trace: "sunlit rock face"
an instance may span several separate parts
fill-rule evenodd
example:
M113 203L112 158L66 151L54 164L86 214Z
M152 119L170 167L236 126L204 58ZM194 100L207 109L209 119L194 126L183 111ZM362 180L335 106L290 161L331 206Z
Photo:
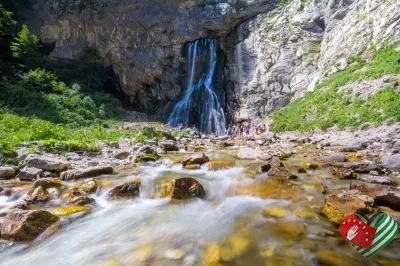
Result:
M392 44L400 39L400 7L395 0L382 1L366 0L297 0L291 1L269 0L233 0L229 1L207 0L156 0L152 1L142 0L82 0L78 1L56 0L39 0L26 16L28 27L38 33L43 42L56 44L51 57L72 59L87 45L96 47L100 50L104 65L112 67L118 79L123 94L135 110L153 114L166 121L176 104L184 96L186 78L189 70L185 55L187 44L202 38L215 38L217 42L217 66L215 82L216 89L228 122L249 120L257 122L278 107L284 106L292 99L303 95L307 91L313 89L316 82L346 67L349 56L365 56L371 54L375 49Z

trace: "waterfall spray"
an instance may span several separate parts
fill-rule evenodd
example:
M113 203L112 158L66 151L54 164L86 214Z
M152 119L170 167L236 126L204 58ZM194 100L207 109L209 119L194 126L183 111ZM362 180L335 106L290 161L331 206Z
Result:
M190 126L194 124L198 127L201 132L208 133L214 133L217 135L224 135L226 122L224 113L218 98L214 90L213 83L213 78L215 73L217 60L216 51L216 39L202 39L189 44L187 48L187 58L188 72L186 90L182 100L178 102L169 117L169 122L174 126L181 122L184 126ZM208 54L206 67L201 65L203 63L201 59ZM200 73L200 75L195 74Z

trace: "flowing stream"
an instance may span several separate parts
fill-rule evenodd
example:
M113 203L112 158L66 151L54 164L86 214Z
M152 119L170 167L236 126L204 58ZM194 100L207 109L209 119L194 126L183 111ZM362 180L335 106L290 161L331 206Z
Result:
M201 39L187 45L187 65L188 72L186 88L182 100L178 102L169 117L169 122L174 126L181 122L184 126L190 126L195 125L202 133L214 133L217 135L224 135L226 122L224 112L215 91L213 84L213 80L216 69L217 58L216 49L216 39Z
M342 182L329 179L325 170L310 171L306 174L298 174L300 179L294 182L298 189L287 188L287 184L272 183L259 170L262 163L245 160L235 160L234 154L236 147L225 150L208 150L207 154L211 160L232 160L236 166L225 170L211 171L204 166L198 170L187 170L173 160L188 154L184 152L172 153L155 165L145 165L121 170L118 175L102 176L97 179L103 189L95 196L96 204L90 212L83 212L62 217L61 226L51 234L47 233L32 243L26 244L17 244L0 240L0 265L41 265L105 265L110 266L119 265L183 265L187 266L208 265L254 265L319 265L314 258L317 250L335 250L340 254L352 256L357 263L352 265L377 265L376 261L381 258L396 260L400 259L397 251L398 243L384 250L375 258L368 260L358 255L347 242L338 235L337 226L323 219L319 211L323 205L324 197L314 186L317 180L332 189L348 186ZM207 198L203 200L197 199L185 202L171 202L166 198L158 198L157 194L162 186L175 177L190 176L196 178L204 187L207 192ZM130 200L107 200L106 193L110 188L135 179L140 179L142 184L140 197ZM262 216L262 210L268 206L281 207L288 213L282 218L266 217ZM298 165L309 160L302 156L295 156L283 163L289 167ZM0 197L0 205L5 206L14 203L18 198ZM301 217L295 216L296 210L309 210L311 216ZM24 195L30 186L21 185L19 195ZM52 211L52 201L41 208ZM66 183L70 187L80 183L81 179L75 183ZM217 264L217 260L225 263Z

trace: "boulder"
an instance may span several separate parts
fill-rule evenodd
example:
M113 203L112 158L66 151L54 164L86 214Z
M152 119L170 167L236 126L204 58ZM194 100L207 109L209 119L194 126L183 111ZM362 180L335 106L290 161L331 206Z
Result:
M160 158L159 157L159 156L155 149L147 145L146 145L139 147L139 149L135 151L134 155L133 160L135 163L151 161L155 161Z
M0 179L10 179L15 177L15 170L11 167L0 167Z
M96 192L99 186L98 185L97 181L93 179L89 179L81 183L79 187L79 191L83 194L94 193Z
M74 152L68 152L70 153L66 153L65 156L67 159L68 160L80 160L81 158L79 154Z
M80 205L84 205L94 203L95 201L94 199L86 196L81 193L78 188L73 188L71 189L66 191L62 194L61 198L65 201L72 204Z
M38 186L38 187L31 189L28 193L28 195L24 200L29 203L45 202L51 199L50 195L42 186Z
M183 167L186 169L191 170L196 170L201 168L202 167L198 164L187 164Z
M186 166L188 164L203 164L209 161L209 158L203 153L199 153L185 157L184 161L182 162L183 166Z
M48 228L59 220L59 218L49 212L41 210L26 210L14 209L2 218L0 224L0 231L1 239L13 241L30 241L34 239Z
M183 177L179 178L173 179L167 187L166 192L167 195L173 199L182 200L190 199L195 197L200 198L205 198L206 194L206 193L203 187L196 179L189 177Z
M394 185L397 183L389 177L387 176L361 176L360 179L361 180L365 182L370 183L386 185Z
M281 160L278 156L272 156L272 158L268 160L268 163L273 166L282 167L284 166Z
M332 163L339 162L345 162L347 159L348 158L344 155L340 153L333 153L335 154L323 155L319 156L317 160L320 161Z
M271 132L265 132L261 134L256 136L256 139L259 140L271 141L276 137L275 133Z
M249 159L251 160L256 159L267 160L271 158L271 155L268 154L259 148L253 148L246 146L241 146L237 155L239 159Z
M345 162L347 163L343 163L342 166L343 168L350 169L357 173L368 173L371 171L380 171L380 170L376 164L372 162Z
M126 151L121 151L117 153L114 156L114 158L121 160L125 160L126 159L130 156L130 152Z
M289 172L286 168L282 167L272 167L272 169L268 171L268 176L273 178L277 178L279 180L294 180L298 178L297 176Z
M175 141L171 140L163 140L158 142L158 146L159 146L163 149L167 151L177 151L179 150L177 146Z
M110 166L96 166L98 167L93 167L85 169L79 169L66 171L61 173L60 178L62 180L70 180L83 178L94 177L102 175L112 174L114 169Z
M268 232L277 237L284 240L294 240L294 241L302 239L306 234L306 229L304 225L300 223L293 221L278 221L280 222L267 223L265 226Z
M52 171L62 171L67 170L69 166L68 162L54 158L46 156L41 156L34 154L29 154L25 160L25 164L29 167L32 167L45 170Z
M323 212L331 222L337 223L341 223L344 218L357 211L365 213L370 213L374 211L373 205L375 200L370 196L364 195L358 190L341 190L329 195L325 198L325 204L323 210Z
M361 150L364 148L361 146L327 146L323 148L326 150L336 151L343 152L356 152Z
M108 193L109 198L134 198L139 196L140 192L140 182L138 181L131 181L115 187L111 189Z
M36 180L33 185L32 189L34 189L38 187L42 187L43 189L54 188L59 188L63 186L61 182L57 179L53 178L43 178Z
M235 166L235 162L234 161L226 160L214 160L206 163L205 164L208 170L213 171L225 169L227 169L231 168Z
M268 218L272 217L275 218L281 218L285 216L286 216L286 209L279 207L268 207L264 209L263 208L262 215L263 217Z
M22 181L31 181L37 179L39 179L41 174L43 173L43 170L41 169L30 167L24 167L16 177L17 178Z
M394 210L400 210L400 189L392 186L381 185L375 184L361 184L357 185L352 185L351 188L357 190L366 195L367 195L375 200L375 204L378 205L386 206Z
M393 154L395 155L384 156L382 159L383 167L390 170L396 171L400 171L400 154Z
M358 176L357 175L353 170L349 169L343 169L335 168L331 168L331 174L335 177L341 179L357 179Z

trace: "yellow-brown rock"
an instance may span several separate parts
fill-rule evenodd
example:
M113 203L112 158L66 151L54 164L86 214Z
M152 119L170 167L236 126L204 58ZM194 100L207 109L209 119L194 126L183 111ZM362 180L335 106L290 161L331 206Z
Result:
M332 250L321 250L316 253L316 257L318 261L319 262L324 265L329 266L345 266L343 265L350 266L361 266L366 264L362 263L351 257L342 253L343 252L339 252Z
M213 160L215 161L210 161L205 164L208 170L213 171L225 169L228 169L234 167L235 165L234 161L226 160Z
M275 218L281 218L285 216L286 216L286 210L284 208L278 207L268 207L264 209L263 208L262 215L266 218L272 217Z

